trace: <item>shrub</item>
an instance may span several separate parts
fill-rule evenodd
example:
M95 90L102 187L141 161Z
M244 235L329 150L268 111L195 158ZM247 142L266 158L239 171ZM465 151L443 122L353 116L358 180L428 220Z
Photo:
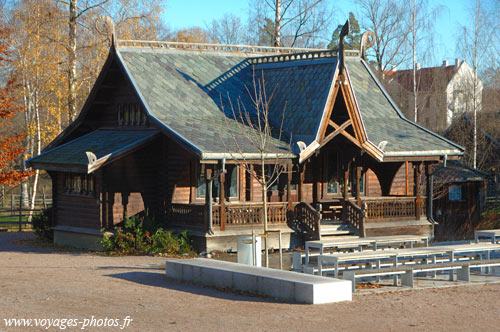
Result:
M38 236L45 239L52 241L53 239L53 232L52 228L53 224L52 215L53 207L48 208L44 209L40 212L42 213L37 214L32 217L32 226Z
M104 250L112 253L127 254L157 254L180 255L185 254L194 255L195 253L187 231L185 231L180 234L173 233L160 228L156 229L151 235L150 230L155 229L154 224L149 217L143 218L134 216L130 218L126 217L123 224L125 228L117 227L115 233L105 232L103 230L103 235L101 243ZM145 220L148 224L148 229L145 228Z

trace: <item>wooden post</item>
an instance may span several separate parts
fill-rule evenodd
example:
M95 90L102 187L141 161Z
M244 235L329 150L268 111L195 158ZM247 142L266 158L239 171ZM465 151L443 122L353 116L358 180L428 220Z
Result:
M5 187L6 186L2 185L2 207L5 207Z
M357 166L356 169L356 197L358 206L361 206L360 187L361 173L361 167Z
M212 169L206 166L205 169L205 198L206 214L205 218L206 228L209 229L210 224L210 220L212 217L212 203L211 205L212 197L211 193L212 187L212 181L210 181L212 177Z
M292 209L292 204L291 189L292 175L293 169L293 165L288 164L287 167L287 192L288 210L291 211Z
M255 171L254 166L252 163L250 166L249 164L250 173L251 173L248 177L249 182L248 186L249 190L249 199L251 202L255 201L255 197L254 196L255 194L253 188L253 175Z
M344 173L344 185L343 196L344 200L347 200L348 196L348 189L349 171L349 164L348 164L346 169Z
M23 181L21 181L20 188L20 192L19 209L19 232L23 231L22 230L22 216L23 198L23 192L22 187Z
M425 166L426 186L426 194L427 198L426 199L427 203L426 208L426 212L428 217L432 216L432 212L430 209L432 206L432 202L431 202L433 194L433 189L431 185L431 180L432 166L430 163L426 163Z
M313 164L313 170L315 170L313 173L313 207L316 208L319 201L319 188L318 190L320 178L319 176L318 157L314 157Z
M299 175L298 194L298 200L299 202L303 202L304 200L304 185L306 166L306 162L301 165L298 166Z
M47 210L46 195L45 190L45 186L43 186L42 189L42 202L45 210L46 208Z
M420 184L420 177L421 173L420 168L420 163L415 163L414 174L414 184L415 182L414 189L414 194L416 197L415 212L416 220L420 220L420 194L419 190Z
M220 206L220 226L222 231L226 230L225 229L226 224L225 205L225 173L221 173L220 176L220 196L219 200Z

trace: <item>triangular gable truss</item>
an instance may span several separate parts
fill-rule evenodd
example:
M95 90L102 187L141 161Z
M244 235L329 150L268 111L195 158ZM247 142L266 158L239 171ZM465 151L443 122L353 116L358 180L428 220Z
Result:
M357 106L351 84L348 75L344 74L340 74L336 79L333 93L330 100L329 105L332 105L327 109L327 113L325 117L326 121L324 121L320 129L318 149L322 147L339 135L343 136L362 150L365 151L377 160L382 161L383 156L383 152L372 144L367 138L366 132L363 124L359 109ZM348 120L341 124L334 122L332 118L336 100L339 93L341 94L345 104L349 118ZM346 130L351 126L355 135L352 135ZM326 135L328 127L332 127L333 131Z

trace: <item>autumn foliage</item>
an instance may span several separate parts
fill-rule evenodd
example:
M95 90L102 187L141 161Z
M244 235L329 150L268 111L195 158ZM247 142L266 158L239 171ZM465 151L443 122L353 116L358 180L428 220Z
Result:
M11 186L16 184L22 179L30 175L28 172L17 171L12 169L14 162L23 153L24 149L20 147L20 143L25 135L4 136L4 133L8 132L6 126L11 125L10 121L21 108L16 103L13 96L13 91L16 87L15 79L12 75L6 82L0 82L0 172L0 184ZM11 61L9 57L9 39L10 31L6 28L0 28L0 71L4 72L8 72L9 65Z

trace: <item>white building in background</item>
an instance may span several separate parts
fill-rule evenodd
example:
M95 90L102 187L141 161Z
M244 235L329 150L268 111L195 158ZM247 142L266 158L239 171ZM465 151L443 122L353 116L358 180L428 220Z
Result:
M477 113L481 110L481 105L483 85L480 79L475 76L472 68L464 61L456 59L454 64L449 64L446 59L440 67L421 68L417 63L416 83L418 92L417 99L418 112L417 117L417 122L427 128L436 132L441 133L449 127L454 119L465 113L473 113L475 104ZM413 81L412 70L398 70L394 67L392 70L384 73L388 86L389 91L406 117L413 121L414 117L413 97L412 93Z

